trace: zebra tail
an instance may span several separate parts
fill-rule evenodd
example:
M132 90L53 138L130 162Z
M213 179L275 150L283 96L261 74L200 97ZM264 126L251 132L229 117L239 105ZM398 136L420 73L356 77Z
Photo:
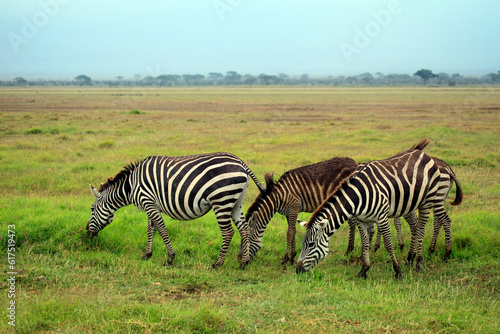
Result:
M423 150L430 142L430 140L426 138L424 138L417 144L411 147L410 149Z
M244 162L242 162L245 169L245 171L252 179L258 188L261 193L264 194L266 193L266 187L261 183L260 182L255 175Z
M456 206L454 205L458 205L462 202L463 198L463 195L462 188L460 183L454 174L451 174L451 176L454 182L455 182L456 188L455 200L451 203L449 204Z

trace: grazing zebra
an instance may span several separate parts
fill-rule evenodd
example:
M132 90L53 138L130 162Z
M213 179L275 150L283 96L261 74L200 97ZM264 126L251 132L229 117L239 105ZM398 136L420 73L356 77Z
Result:
M361 234L363 265L357 277L366 277L366 272L370 269L368 229L376 222L384 238L384 244L391 257L396 279L402 279L400 267L395 256L390 234L388 219L401 216L408 217L415 211L419 210L419 221L416 225L416 233L412 233L412 243L417 242L417 270L420 270L420 264L422 260L421 247L423 232L431 210L436 206L439 189L440 170L432 159L422 151L430 142L426 138L410 149L387 159L361 164L351 176L343 182L313 214L306 226L307 231L303 240L302 249L296 268L297 274L311 269L328 254L328 243L330 238L335 232L348 218L355 217ZM408 260L412 262L414 254L409 253Z
M461 185L454 172L446 162L438 158L432 157L436 164L440 170L440 184L438 194L438 196L441 200L441 206L439 206L439 212L436 213L437 207L434 210L434 228L432 240L429 248L429 252L432 253L435 251L435 247L441 227L443 227L445 234L445 253L443 257L444 262L448 260L452 250L451 231L451 221L444 208L444 203L455 182L456 188L455 200L450 204L454 206L460 204L463 199L463 194ZM402 241L401 228L401 221L399 217L394 219L394 223L398 235L399 245L401 250L403 249L404 245ZM380 233L377 232L376 239L373 250L376 251L380 246Z
M148 226L147 231L148 241L144 259L151 257L153 236L157 228L168 250L168 265L172 265L175 255L161 213L164 213L177 220L191 220L202 216L213 209L222 233L223 242L217 260L212 267L220 267L223 263L234 232L231 222L231 217L241 234L242 252L242 269L248 262L248 245L249 229L242 212L242 205L248 186L248 175L252 178L261 191L265 189L241 159L230 153L218 153L176 157L152 156L142 161L128 165L113 178L111 178L97 190L91 186L92 192L96 198L92 206L92 213L87 225L88 235L92 237L97 235L99 231L112 222L115 210L133 204L148 215Z
M265 174L266 186L266 191L259 193L247 211L245 218L250 228L250 241L249 256L250 262L261 247L264 232L273 215L277 212L287 217L288 226L287 237L287 249L281 264L286 267L288 260L292 265L296 252L295 238L297 217L299 212L314 212L319 206L338 185L357 168L358 164L351 158L335 157L328 160L314 164L301 167L287 171L275 183L271 174Z

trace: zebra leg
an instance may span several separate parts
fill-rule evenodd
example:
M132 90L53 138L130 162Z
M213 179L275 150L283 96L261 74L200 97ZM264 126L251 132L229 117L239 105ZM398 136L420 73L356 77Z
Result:
M346 256L350 254L354 249L355 235L356 227L357 223L355 218L352 217L348 219L349 231L349 235L348 246L345 254Z
M400 250L401 251L402 251L404 247L404 243L402 235L402 226L401 219L400 217L396 217L395 219L394 217L394 224L397 234L398 239L398 243Z
M422 271L423 269L421 263L423 259L422 254L422 244L425 232L425 226L428 220L430 213L430 208L420 208L419 211L419 215L417 227L417 245L416 266L415 268L417 272Z
M245 194L243 193L240 198L235 205L232 211L231 216L240 234L241 238L240 250L238 256L241 261L240 268L244 269L249 262L249 250L250 230L249 226L244 217L242 207L242 202Z
M430 246L429 247L429 251L430 253L434 253L439 233L442 225L443 225L440 219L437 218L435 214L434 219L434 228L433 235Z
M384 245L387 251L390 255L395 273L395 276L396 280L402 280L403 278L399 264L396 258L390 232L390 227L388 219L387 218L383 221L378 223L378 230L379 234L382 234L384 239Z
M452 222L446 213L446 220L444 220L443 224L445 232L445 253L442 260L446 261L448 260L451 254L452 250L452 237L451 226Z
M448 260L452 250L452 240L451 227L452 221L444 210L444 207L442 212L435 213L439 210L434 210L435 220L435 221L439 221L441 226L443 226L445 233L445 253L442 260L446 261Z
M152 221L148 219L148 225L147 232L148 240L146 250L142 258L144 260L145 260L149 259L152 255L153 238L155 233L155 227Z
M167 230L164 224L163 218L159 212L155 211L151 212L147 212L149 220L152 224L153 228L153 235L154 233L154 227L156 227L166 246L168 255L167 266L171 266L175 257L175 252L171 244ZM149 245L149 237L150 229L148 226L148 247ZM146 252L147 255L148 248ZM152 243L151 246L152 248Z
M407 259L405 262L405 266L412 266L414 260L416 255L417 242L418 236L417 238L417 233L418 217L417 217L415 212L412 212L404 217L407 222L408 223L410 228L411 236L410 250L409 250Z
M362 245L362 268L358 274L357 277L363 278L367 278L366 272L370 269L369 248L370 248L369 241L369 236L368 232L369 224L371 223L361 223L358 221L357 223L360 234Z
M287 232L287 247L286 252L281 263L281 264L286 272L286 265L289 261L292 265L296 254L296 246L295 242L296 230L296 224L298 213L298 208L294 207L287 216L288 229Z
M375 252L380 248L381 242L381 234L379 228L377 228L376 235L376 239L375 243L373 247L373 252Z
M221 230L223 242L222 243L217 260L212 266L213 270L223 265L225 260L226 255L231 241L234 234L234 231L231 222L231 212L226 211L228 207L224 208L213 207L214 212L219 226ZM244 248L242 252L244 255ZM243 235L242 237L242 243L243 241Z

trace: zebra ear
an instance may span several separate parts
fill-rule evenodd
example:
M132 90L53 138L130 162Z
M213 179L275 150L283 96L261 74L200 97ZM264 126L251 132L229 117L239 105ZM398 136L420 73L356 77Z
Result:
M297 219L297 223L304 228L306 228L307 223L308 222L304 221Z
M89 185L93 194L96 198L98 198L102 197L100 193L100 192L90 185Z
M325 219L321 220L318 224L318 226L319 230L323 230L327 225L328 223L328 219Z

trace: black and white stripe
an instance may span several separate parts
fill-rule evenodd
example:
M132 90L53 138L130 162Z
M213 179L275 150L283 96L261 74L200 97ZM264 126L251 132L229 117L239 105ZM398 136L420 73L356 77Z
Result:
M172 265L175 255L161 213L179 220L191 220L202 216L212 209L215 214L222 233L223 242L217 260L212 267L216 268L222 265L234 232L231 222L233 220L241 235L242 268L248 263L249 228L243 216L242 205L248 186L248 176L252 178L262 192L264 189L255 176L241 159L230 153L219 152L219 153L175 157L159 156L151 156L142 161L128 166L98 189L91 188L96 199L92 206L92 214L87 226L89 236L94 236L112 221L114 212L125 205L133 204L148 215L148 242L144 258L149 258L152 254L152 242L156 228L159 232L168 250L168 264Z
M265 174L266 186L266 191L259 193L247 211L246 220L250 227L250 245L249 256L251 261L262 246L263 233L273 216L277 212L287 217L288 226L287 235L287 248L281 265L286 266L288 260L292 265L296 254L295 238L297 217L299 212L314 212L319 206L333 191L340 183L356 169L358 165L354 160L345 157L335 157L328 160L314 164L301 167L287 171L275 183L271 174Z
M438 193L436 201L441 204L433 209L434 215L434 228L433 235L429 249L430 254L434 252L437 240L441 227L443 227L445 234L445 253L443 257L444 262L448 260L452 250L452 241L451 226L452 222L444 207L445 201L455 182L456 187L455 200L450 204L454 206L460 204L463 199L463 194L460 182L451 167L444 161L435 157L432 157L440 171L440 181ZM404 246L401 230L401 220L398 216L394 221L400 248L402 250ZM380 246L381 241L380 239L381 233L377 232L376 239L373 250L376 251Z
M436 200L439 189L440 171L433 160L421 150L428 145L428 140L423 140L410 150L404 151L388 159L361 164L353 174L344 182L333 193L312 216L307 225L307 231L302 244L302 250L297 265L297 273L310 270L322 259L328 254L328 241L335 232L348 218L353 217L357 220L363 246L363 267L357 276L365 278L370 266L368 229L376 222L384 238L384 244L391 257L397 279L402 279L401 271L397 260L395 256L390 234L388 219L401 216L406 217L415 211L419 210L419 220L416 231L412 236L412 245L415 241L417 248L417 269L420 269L420 264L422 260L421 247L423 232L431 210L436 206Z

